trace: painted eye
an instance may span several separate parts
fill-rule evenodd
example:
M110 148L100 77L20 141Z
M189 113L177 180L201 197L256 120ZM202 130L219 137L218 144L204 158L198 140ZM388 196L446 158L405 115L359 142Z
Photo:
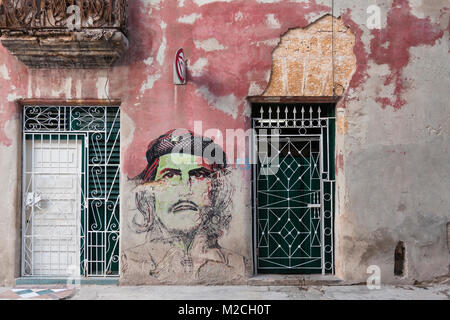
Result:
M209 176L209 172L205 170L197 170L191 173L191 177L198 178L196 179L201 179L205 178Z
M173 178L175 174L173 172L169 172L165 174L164 177L167 178Z
M196 179L197 178L205 177L205 174L202 172L196 172L195 175Z

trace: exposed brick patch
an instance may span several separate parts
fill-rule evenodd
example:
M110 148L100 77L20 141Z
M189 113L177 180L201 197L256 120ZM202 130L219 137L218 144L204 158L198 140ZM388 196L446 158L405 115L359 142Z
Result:
M326 15L305 28L298 28L292 29L282 36L279 46L274 50L271 79L264 95L269 96L333 96L333 58L332 51L333 45L332 36L334 28L334 80L335 94L341 95L348 86L356 68L356 58L353 48L356 42L355 36L340 18L334 18L330 15Z

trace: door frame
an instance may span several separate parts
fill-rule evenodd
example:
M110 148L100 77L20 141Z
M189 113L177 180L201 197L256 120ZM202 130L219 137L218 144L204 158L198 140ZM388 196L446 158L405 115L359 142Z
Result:
M85 136L82 140L82 175L81 180L83 194L81 197L81 216L80 222L81 228L85 231L80 236L80 265L82 270L77 274L81 277L100 277L117 278L120 274L120 206L120 144L121 100L98 100L94 99L80 100L40 99L22 99L17 102L23 108L21 135L22 140L21 165L22 170L24 166L26 147L26 135L30 133L35 134L50 135L54 134ZM109 154L108 163L98 165L105 166L105 170L110 167L117 167L117 171L114 177L117 195L116 205L114 205L114 211L110 213L110 217L114 216L117 220L113 228L111 225L112 218L109 218L107 229L102 231L107 242L113 244L108 248L106 241L104 245L104 250L105 259L109 259L102 262L105 268L101 274L96 271L90 273L85 265L97 263L97 261L86 260L86 251L89 244L88 232L95 232L87 230L86 225L87 198L86 193L89 187L89 183L87 171L94 165L89 162L89 134L104 130L105 136L109 139L104 142L105 146L111 142L114 142L112 148L118 152L118 157L115 156L118 162L109 163L112 153ZM38 108L60 108L61 110L65 108L102 108L108 117L104 119L105 130L96 128L92 129L76 128L72 129L58 125L58 129L54 128L46 129L30 128L26 126L27 116L25 114L25 110L33 107ZM22 206L21 213L22 229L21 234L20 273L22 277L32 278L41 276L26 273L24 266L24 234L25 218L24 209L25 175L25 171L22 171L22 181L21 202ZM117 108L112 117L109 111L109 107ZM113 189L111 188L105 201L113 200L108 198ZM55 278L60 276L53 275L48 278ZM60 124L67 120L58 120ZM106 176L110 173L105 171ZM111 123L112 127L108 127Z
M257 143L254 122L254 113L260 111L256 109L256 105L277 103L280 104L328 104L332 105L333 125L328 128L328 136L330 144L329 151L333 153L326 156L332 160L329 164L328 170L332 173L334 180L332 184L332 198L331 203L332 209L332 253L331 264L332 272L326 273L322 271L322 275L336 275L336 269L335 256L336 252L335 248L336 238L336 214L338 205L335 196L337 187L336 184L335 170L336 152L337 148L336 143L336 130L337 104L342 96L248 96L246 100L250 107L252 115L251 118L252 139L250 146L250 154L253 160L252 165L251 181L252 185L251 189L252 193L252 246L253 274L258 276L258 259L257 255L258 249L258 239L257 200L256 168L258 159L256 143ZM321 158L325 156L322 152L323 143L322 142L323 136L321 133L320 138ZM324 252L325 248L322 241L322 246L321 251ZM303 273L297 273L297 275L306 275ZM324 260L322 256L322 264L324 264ZM322 167L320 173L322 176ZM323 161L320 161L322 166ZM322 232L321 237L324 237ZM278 273L271 273L275 275Z

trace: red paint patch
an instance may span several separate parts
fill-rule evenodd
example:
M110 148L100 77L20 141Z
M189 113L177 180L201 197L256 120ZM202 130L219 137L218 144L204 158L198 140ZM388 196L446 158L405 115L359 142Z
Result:
M28 72L25 66L7 51L4 47L0 45L0 66L4 64L7 68L9 80L0 76L0 144L7 146L12 145L12 140L6 135L5 128L9 120L10 120L21 111L15 101L10 101L9 96L12 95L16 97L23 97L25 93L25 89L28 81Z
M433 25L429 18L421 19L411 14L411 8L407 0L394 0L393 5L387 16L387 27L381 30L372 30L371 33L373 37L370 44L371 52L369 57L378 64L388 64L391 74L385 78L384 86L394 83L395 87L394 91L395 101L383 96L375 100L383 105L383 109L387 106L392 106L396 111L407 103L402 97L403 92L407 89L407 85L402 75L403 69L407 66L410 61L410 55L409 48L421 45L432 45L443 36L443 32L438 25Z

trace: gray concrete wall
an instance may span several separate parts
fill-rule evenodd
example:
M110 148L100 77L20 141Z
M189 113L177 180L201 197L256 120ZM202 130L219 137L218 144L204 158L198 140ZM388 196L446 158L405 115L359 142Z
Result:
M5 129L6 133L14 142L8 147L4 146L0 146L0 167L3 171L0 186L0 193L2 200L0 204L1 219L0 220L0 234L2 234L2 239L0 243L0 284L4 286L10 286L14 284L14 279L20 275L20 247L21 243L20 238L21 214L20 204L21 192L21 155L22 144L21 141L21 124L19 114L7 123Z
M398 23L390 29L403 34L396 39L387 37L382 45L389 48L390 58L382 59L373 52L380 49L371 40L374 34L364 28L366 15L360 13L371 1L362 1L357 3L361 11L353 10L350 16L364 30L361 39L369 58L367 62L365 83L356 89L348 91L349 98L342 113L341 127L338 126L337 152L338 170L338 213L336 222L337 242L336 253L337 275L348 281L366 281L366 267L377 264L381 270L381 282L391 283L420 281L449 273L450 261L449 249L446 243L446 225L450 218L450 188L449 138L450 128L449 108L450 66L448 57L449 39L448 25L449 13L444 8L444 2L409 1L411 12L403 11L400 17L388 3L382 9L382 27L396 19ZM394 249L399 241L404 241L406 248L405 276L401 277L394 276ZM436 41L404 47L399 41L408 39L412 41L410 34L423 32L427 28L433 28ZM399 107L393 103L386 105L380 104L380 97L388 97L392 102L400 97L405 103ZM397 69L396 63L405 58L405 53L408 57L404 68ZM340 1L336 10L342 13L349 9ZM398 77L396 80L386 83L389 77ZM427 42L434 37L427 35ZM404 18L409 14L411 18Z

